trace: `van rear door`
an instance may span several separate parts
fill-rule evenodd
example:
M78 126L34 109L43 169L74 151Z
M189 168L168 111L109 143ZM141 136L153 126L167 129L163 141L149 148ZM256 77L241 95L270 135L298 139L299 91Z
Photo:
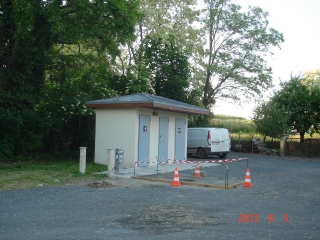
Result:
M220 152L220 142L221 142L219 130L218 128L213 128L213 130L212 128L210 132L211 134L211 152Z
M211 131L211 152L229 152L230 148L230 140L229 136L228 129L222 128L213 128Z
M229 152L230 150L230 137L228 129L222 128L221 128L219 132L220 136L221 143L220 144L220 151L223 152Z

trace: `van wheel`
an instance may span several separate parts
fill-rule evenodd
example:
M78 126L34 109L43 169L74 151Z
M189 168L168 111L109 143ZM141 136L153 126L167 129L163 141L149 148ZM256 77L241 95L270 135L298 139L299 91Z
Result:
M225 158L227 155L227 153L225 153L218 156L221 158Z
M197 152L197 154L198 158L202 159L206 157L206 154L203 148L199 148Z

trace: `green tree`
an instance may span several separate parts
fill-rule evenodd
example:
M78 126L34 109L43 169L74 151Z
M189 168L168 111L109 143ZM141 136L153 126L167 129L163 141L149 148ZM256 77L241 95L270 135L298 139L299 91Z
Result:
M256 131L264 136L264 143L267 136L274 138L279 138L280 134L284 134L289 132L290 128L287 124L290 116L287 115L284 108L271 101L263 103L259 106L254 109L253 114L253 122L256 127Z
M153 48L155 43L160 44L159 48L165 45L169 48L173 44L176 52L189 53L187 56L189 58L191 53L197 48L203 47L199 41L199 29L195 28L193 23L196 21L199 10L195 10L197 0L165 0L161 1L149 0L139 0L140 4L139 8L142 14L139 15L138 24L135 31L136 39L121 48L123 52L117 58L118 77L125 76L130 80L127 89L127 93L140 92L155 92L154 85L151 84L150 79L153 79L155 72L150 71L149 58L148 60L145 53L146 47L146 42L153 42Z
M269 27L267 16L269 14L258 7L250 7L247 12L242 11L240 6L232 3L232 0L204 0L206 8L203 12L203 23L204 29L208 34L207 49L204 49L200 63L203 69L199 78L195 79L197 85L203 89L202 101L204 106L209 108L214 105L216 99L231 99L235 101L241 100L241 96L247 99L261 95L261 89L267 89L272 86L272 69L267 66L267 61L263 58L268 54L273 54L270 50L273 46L278 47L283 40L283 35L274 29Z
M308 77L296 76L291 76L291 78L289 81L281 83L281 89L275 93L275 94L271 100L281 107L282 105L285 110L284 114L288 115L288 120L287 125L300 134L300 141L304 143L304 136L307 131L310 131L311 134L319 131L320 115L320 85L313 80Z
M95 0L91 1L85 0L68 0L64 1L58 0L2 0L0 4L0 38L2 42L0 49L0 125L1 132L0 145L0 155L5 154L19 153L40 148L50 122L46 116L42 121L35 110L40 103L41 93L46 77L48 81L54 81L62 86L65 81L72 83L76 77L72 75L71 69L75 66L80 66L79 63L87 62L82 72L106 73L102 68L105 62L95 65L91 63L92 57L108 58L111 62L116 55L120 53L119 45L124 44L129 40L133 40L135 25L138 15L138 5L136 0L113 0L107 1ZM13 128L7 128L10 124Z
M174 37L175 47L180 50L189 52L194 51L196 47L200 47L201 45L198 37L200 30L196 28L194 24L197 20L199 10L194 10L197 4L197 0L164 0L160 1L156 0L139 0L140 4L140 10L142 13L138 21L138 26L135 33L137 37L136 41L132 41L129 46L131 54L127 61L138 60L137 53L143 44L146 38L156 41L161 41L162 44L171 44Z
M70 35L70 39L66 40L63 38L56 42L55 46L50 55L52 61L47 72L45 86L42 92L42 100L37 108L37 112L50 122L52 123L50 130L45 136L45 148L49 150L70 150L82 145L88 146L89 149L94 149L94 134L95 130L94 125L95 119L93 111L85 108L85 102L89 100L109 97L124 94L127 90L129 81L126 76L120 75L113 69L115 57L120 54L119 46L129 40L134 38L133 33L137 11L137 6L135 1L130 1L123 4L121 1L109 1L108 4L98 1L98 5L91 10L91 18L100 13L106 17L114 15L111 19L103 18L91 25L89 18L87 24L89 32L83 32L78 40L77 35ZM81 5L82 10L86 11L86 5Z
M51 36L51 27L45 14L41 9L42 1L16 1L6 0L0 2L0 38L2 43L0 46L0 125L1 132L0 143L0 155L5 154L20 153L26 151L33 150L41 146L41 123L35 113L33 107L39 102L39 91L42 87L44 76L44 70L48 59L47 53L53 44Z
M189 85L188 79L190 75L188 57L183 54L179 50L174 44L174 39L172 39L170 44L165 44L160 41L155 41L151 39L146 39L149 40L145 42L145 56L148 60L150 69L152 72L152 79L151 83L153 87L155 94L161 96L173 99L180 101L186 102L187 98L187 89Z

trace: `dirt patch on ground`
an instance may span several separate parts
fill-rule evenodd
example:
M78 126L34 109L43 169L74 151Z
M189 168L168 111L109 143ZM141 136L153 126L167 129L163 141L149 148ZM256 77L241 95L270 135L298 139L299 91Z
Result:
M90 183L87 185L91 188L105 188L112 187L114 186L110 183L106 181L96 181L92 183Z
M181 204L173 204L171 205L164 205L160 206L156 205L145 208L140 208L130 211L130 217L124 218L117 221L122 224L133 229L148 232L154 234L176 232L181 232L188 229L192 229L200 227L217 225L219 224L214 211L206 211L206 212L191 208L188 206Z
M127 178L111 178L113 179L108 179L97 181L90 183L86 184L91 188L99 188L118 187L130 188L133 187L139 187L152 184L152 185L159 184L165 184L163 183L151 182L142 180Z

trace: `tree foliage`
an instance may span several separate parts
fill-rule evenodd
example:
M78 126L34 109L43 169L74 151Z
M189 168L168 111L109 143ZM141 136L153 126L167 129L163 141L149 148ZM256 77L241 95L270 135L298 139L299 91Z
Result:
M177 49L191 52L195 50L195 46L201 46L198 35L200 31L194 24L200 11L194 9L197 4L197 0L165 0L161 1L153 0L140 0L140 10L142 13L141 17L138 22L136 30L137 41L130 43L131 54L136 55L135 51L139 50L146 38L168 45L172 44L172 39L174 39L174 44Z
M76 93L69 94L71 90L79 90L78 85L86 83L77 80L91 77L91 72L96 77L92 86L96 86L101 79L111 75L106 63L110 63L115 56L120 53L119 46L134 38L133 33L138 16L137 7L137 1L115 0L106 1L98 0L68 0L64 1L58 0L2 0L0 4L0 37L1 41L0 50L0 124L1 131L0 148L0 155L5 154L21 153L41 148L44 137L49 137L47 129L53 129L62 122L50 121L49 114L44 116L42 111L41 119L36 109L46 109L41 104L47 106L56 101L55 96L63 102L64 92L68 92L70 97ZM50 93L52 101L43 103L47 98L42 98L42 90L44 86ZM101 88L94 93L103 92L102 96L108 95L103 90L103 83ZM86 91L90 98L97 96ZM59 89L61 95L55 93L54 89ZM65 104L55 106L56 110L65 105ZM56 116L56 111L50 116ZM106 60L106 55L111 57ZM99 61L91 61L96 58Z
M136 29L135 33L137 37L135 41L131 41L127 46L122 48L122 54L117 58L120 71L122 75L126 75L136 83L134 89L130 89L129 92L137 91L154 93L163 96L186 101L186 95L191 94L186 89L189 84L190 66L190 55L195 51L195 45L201 46L198 36L199 30L192 25L196 21L199 10L194 10L194 6L198 3L194 0L167 0L161 1L147 0L140 0L140 8L141 14ZM184 89L187 93L180 90Z
M0 125L1 130L0 149L0 154L22 153L22 152L36 149L41 146L42 128L45 128L44 123L37 118L33 108L38 102L40 98L38 90L42 88L44 77L44 70L48 59L47 53L53 44L51 36L51 28L47 18L41 10L41 1L12 1L9 0L0 2L0 35L1 40L0 51Z
M304 140L304 134L309 130L311 134L315 132L319 132L320 114L320 84L312 78L310 78L310 74L304 77L302 76L291 76L291 79L289 81L281 83L281 89L275 93L272 99L275 103L284 108L285 110L284 115L285 113L288 117L287 125L292 127L295 131L299 133L301 142L305 141Z
M256 131L264 136L264 141L267 136L274 138L279 138L280 134L285 134L289 132L290 128L287 124L290 117L286 113L284 107L277 104L272 101L262 103L260 106L259 106L254 109L253 116L253 122L256 127Z
M189 66L188 57L183 54L179 50L174 44L174 37L169 44L164 44L160 41L157 41L147 38L144 45L145 58L148 60L148 66L152 73L151 76L152 77L151 84L154 90L155 94L161 96L185 102L187 101L187 89L189 85L188 79L190 75L190 71Z
M292 76L289 81L281 83L281 89L275 92L273 97L271 97L270 101L262 104L255 108L253 120L257 128L257 131L261 133L265 136L276 137L283 133L295 132L299 133L301 142L303 142L305 133L309 132L311 136L315 132L319 132L320 126L320 84L318 80L320 76L318 71L305 73L305 76Z
M283 40L283 35L274 29L270 27L267 19L268 13L257 7L250 7L247 12L242 11L240 6L232 3L232 0L203 0L207 9L204 9L203 22L204 29L208 34L207 48L203 52L203 60L201 63L203 70L202 78L198 84L203 90L203 96L202 101L204 106L210 107L215 104L216 99L222 99L226 100L231 99L234 101L240 100L242 96L248 99L254 96L261 95L261 90L269 88L272 84L272 69L267 66L267 61L263 58L268 54L272 54L270 47L278 47Z

